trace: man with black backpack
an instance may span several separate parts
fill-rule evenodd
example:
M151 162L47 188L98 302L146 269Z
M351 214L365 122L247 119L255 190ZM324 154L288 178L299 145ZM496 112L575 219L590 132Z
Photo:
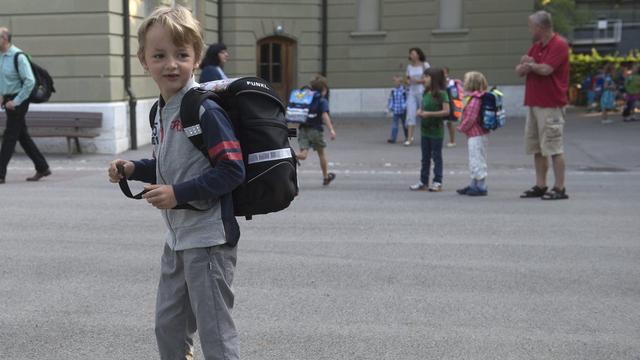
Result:
M26 179L28 181L37 181L51 174L49 166L45 159L31 138L28 133L25 119L30 103L29 98L35 85L35 79L30 62L26 55L22 54L21 50L11 43L11 34L7 28L1 27L0 32L0 102L6 113L6 127L3 135L0 153L0 184L4 183L8 164L15 150L16 143L19 142L36 167L36 174Z

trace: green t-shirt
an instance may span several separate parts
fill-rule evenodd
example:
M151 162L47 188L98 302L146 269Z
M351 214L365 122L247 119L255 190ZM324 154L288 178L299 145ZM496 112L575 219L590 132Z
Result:
M625 84L625 89L627 93L632 94L639 94L640 92L640 75L638 74L632 74L626 79Z
M445 116L443 117L429 117L421 119L421 133L423 137L438 139L444 139L444 122L449 116ZM423 96L422 110L431 112L436 111L441 111L443 108L443 103L449 103L449 98L446 91L440 91L440 100L434 99L430 92L425 93Z

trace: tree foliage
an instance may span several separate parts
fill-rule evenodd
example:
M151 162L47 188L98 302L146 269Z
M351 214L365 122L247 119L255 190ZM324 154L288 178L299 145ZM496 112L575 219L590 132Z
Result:
M590 21L590 15L588 11L576 8L575 0L535 0L535 10L544 10L551 13L555 31L566 37L570 37L574 27L582 25Z
M570 57L571 71L571 84L579 84L589 75L595 74L599 69L603 69L606 64L614 64L617 69L624 64L633 64L640 63L640 50L634 50L625 56L615 55L610 55L602 56L593 48L591 54L575 54L571 53Z

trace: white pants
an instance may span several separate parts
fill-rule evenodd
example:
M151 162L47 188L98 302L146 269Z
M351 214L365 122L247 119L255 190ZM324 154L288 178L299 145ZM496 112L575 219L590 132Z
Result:
M408 92L407 100L406 117L406 126L414 126L418 123L417 116L417 110L421 108L422 104L422 94L420 93Z
M472 179L479 180L486 178L487 174L487 152L488 138L489 137L486 135L468 138L469 167L470 175Z

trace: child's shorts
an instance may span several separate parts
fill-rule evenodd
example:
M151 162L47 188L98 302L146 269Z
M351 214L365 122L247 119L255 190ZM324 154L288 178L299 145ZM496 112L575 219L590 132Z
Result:
M551 108L529 107L526 122L525 130L526 152L528 155L540 153L544 156L558 155L563 153L563 131L565 120L565 108Z
M298 138L299 146L301 150L312 148L316 151L326 148L326 143L324 140L324 132L315 128L309 127L301 126L298 131Z

